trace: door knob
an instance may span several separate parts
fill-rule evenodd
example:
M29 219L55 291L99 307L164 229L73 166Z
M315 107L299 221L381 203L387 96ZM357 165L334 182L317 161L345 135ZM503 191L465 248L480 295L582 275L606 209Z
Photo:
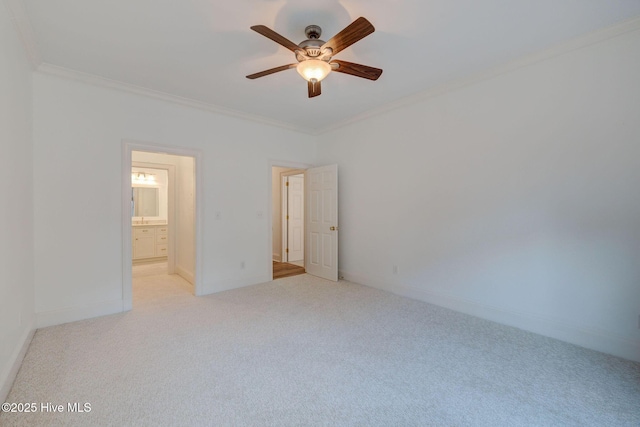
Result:
M331 231L335 231L339 229L338 227L332 226L330 228Z

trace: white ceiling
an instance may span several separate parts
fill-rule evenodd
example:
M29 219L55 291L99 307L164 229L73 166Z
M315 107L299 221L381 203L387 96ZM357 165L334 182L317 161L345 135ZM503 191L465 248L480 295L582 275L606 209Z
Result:
M21 27L23 32L31 32L34 48L31 53L42 70L52 70L51 65L202 103L222 111L230 111L310 132L317 132L345 122L399 100L450 82L473 76L500 65L622 21L640 16L640 0L291 0L108 0L22 0L29 25ZM322 40L327 40L359 16L364 16L376 27L377 31L339 54L335 58L382 68L384 72L377 82L333 72L323 83L323 95L312 99L307 98L306 83L293 69L254 80L245 79L246 75L266 69L295 62L293 53L248 28L262 23L296 43L303 41L305 25L318 24L323 28Z

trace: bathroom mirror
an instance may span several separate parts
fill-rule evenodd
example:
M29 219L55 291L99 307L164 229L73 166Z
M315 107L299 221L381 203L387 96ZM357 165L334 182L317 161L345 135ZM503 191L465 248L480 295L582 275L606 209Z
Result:
M155 217L159 216L159 188L136 187L132 187L133 215L135 217Z

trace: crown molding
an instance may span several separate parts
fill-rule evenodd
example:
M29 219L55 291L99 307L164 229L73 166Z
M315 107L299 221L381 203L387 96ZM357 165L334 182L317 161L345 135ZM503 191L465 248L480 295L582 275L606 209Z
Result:
M42 58L37 44L35 35L22 0L4 0L5 5L9 15L10 19L13 23L24 48L27 56L32 67L35 71L42 63Z
M584 48L633 32L640 30L640 17L633 18L570 40L550 48L520 58L467 77L448 82L386 104L347 119L322 128L303 127L253 114L246 113L216 105L106 78L66 68L43 62L22 0L4 0L12 20L19 34L25 49L34 69L45 74L53 75L97 86L101 86L202 110L311 135L317 136L390 111L412 105L510 72Z
M114 89L130 93L160 100L179 105L250 121L308 134L309 130L305 128L292 125L288 123L270 119L257 115L247 113L188 98L183 97L107 78L62 67L47 63L43 63L38 67L37 71L46 74L64 78L96 86Z
M640 30L640 16L583 35L541 51L516 59L476 74L467 77L444 83L421 92L400 99L334 124L316 131L314 134L320 135L349 125L393 110L408 106L484 81L494 78L501 75L581 49L633 32Z

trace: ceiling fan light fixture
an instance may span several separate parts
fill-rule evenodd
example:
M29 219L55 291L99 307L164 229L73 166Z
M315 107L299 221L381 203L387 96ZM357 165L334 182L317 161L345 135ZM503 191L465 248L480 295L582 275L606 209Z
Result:
M284 65L245 76L251 80L294 68L307 81L308 95L310 99L321 95L321 82L332 70L337 72L371 80L377 80L382 73L382 69L354 63L331 59L334 55L347 48L376 30L373 26L365 17L359 17L333 37L326 42L320 40L321 28L316 25L307 26L305 32L307 39L298 44L294 43L276 32L263 25L256 25L249 28L293 52L298 63Z
M332 68L330 64L325 61L314 59L310 59L301 62L297 65L296 69L299 74L306 80L313 83L319 82L322 80L331 72Z

